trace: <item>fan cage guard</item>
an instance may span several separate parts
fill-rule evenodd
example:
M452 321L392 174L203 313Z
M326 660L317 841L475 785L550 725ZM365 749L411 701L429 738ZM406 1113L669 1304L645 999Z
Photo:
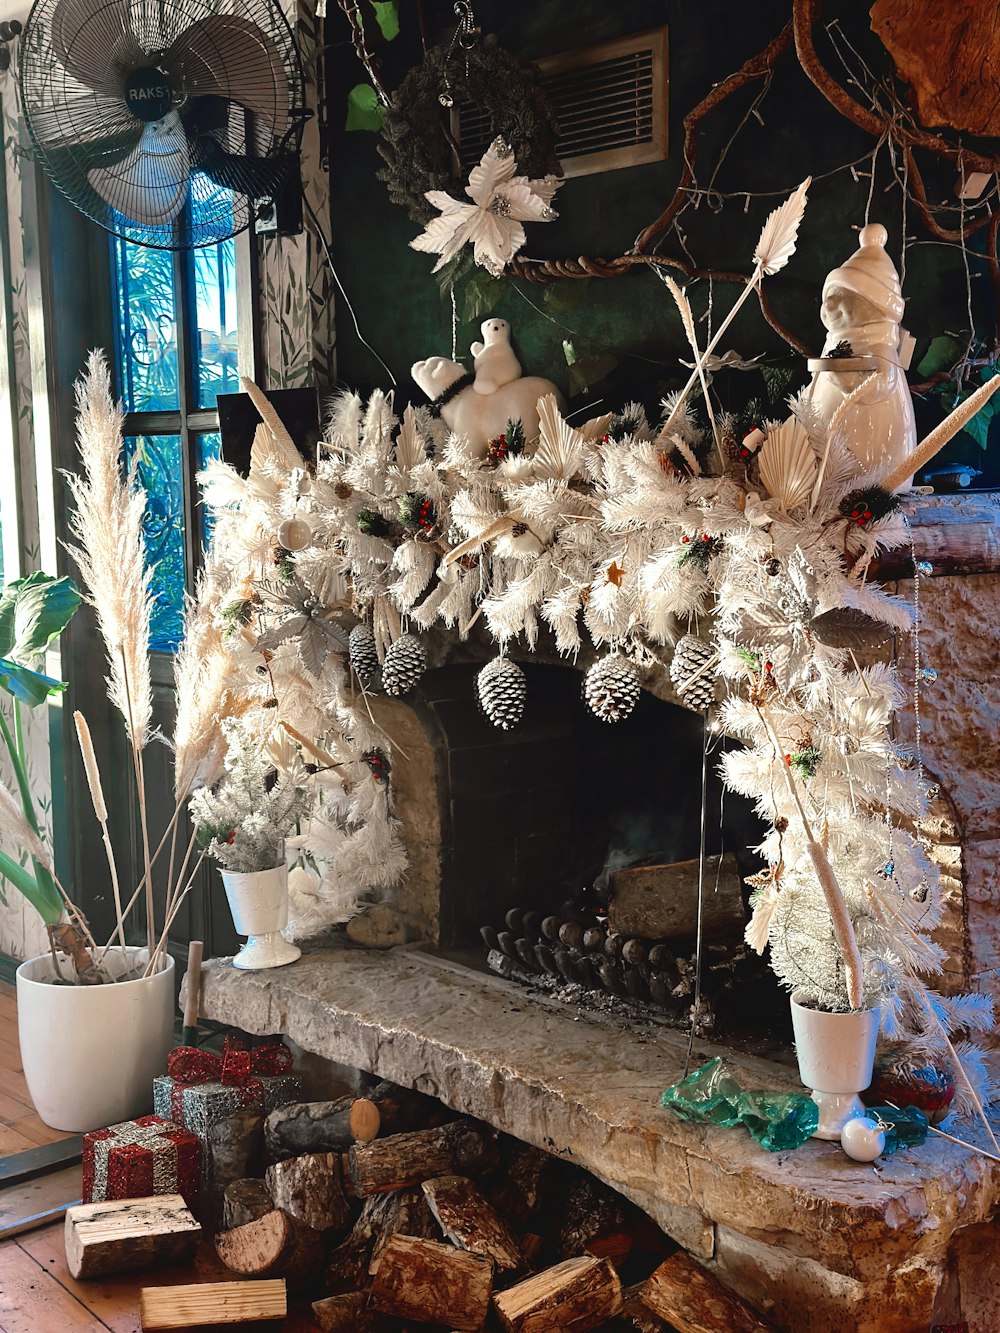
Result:
M36 0L21 34L19 75L22 111L34 149L54 184L78 210L109 232L134 244L174 251L219 244L246 229L254 218L253 199L275 195L296 165L306 112L303 74L294 36L281 9L265 0ZM124 87L136 69L159 70L169 81L172 97L166 118L144 122L126 104ZM152 217L136 219L135 201L152 201ZM198 164L205 146L212 151L211 175ZM183 200L174 217L156 216L174 209Z

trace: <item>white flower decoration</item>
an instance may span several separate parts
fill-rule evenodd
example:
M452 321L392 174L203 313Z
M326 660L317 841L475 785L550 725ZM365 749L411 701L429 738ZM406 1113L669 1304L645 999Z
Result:
M526 239L522 221L551 221L558 216L551 206L551 201L562 180L552 175L533 180L515 174L517 164L511 149L499 136L491 144L478 165L472 169L466 192L474 202L466 204L441 191L427 191L424 197L441 212L410 245L416 250L441 255L433 270L437 272L468 243L474 244L474 261L498 278Z

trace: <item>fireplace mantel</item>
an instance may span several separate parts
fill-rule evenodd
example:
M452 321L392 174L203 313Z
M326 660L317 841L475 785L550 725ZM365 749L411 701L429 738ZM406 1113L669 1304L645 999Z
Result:
M309 953L291 967L259 973L237 972L227 960L213 960L202 969L202 1015L256 1034L284 1033L306 1050L437 1096L450 1107L579 1164L637 1203L684 1247L794 1333L908 1333L960 1315L973 1326L1000 1327L1000 1241L989 1221L1000 1204L1000 1165L933 1135L923 1147L868 1166L851 1163L837 1145L813 1141L794 1153L767 1154L743 1132L688 1125L658 1105L661 1091L683 1075L687 1037L655 1023L627 1025L620 1015L585 1012L415 950L380 952L333 946ZM730 1057L746 1087L798 1088L793 1065L724 1051L698 1040L692 1068L718 1053ZM980 1143L984 1132L964 1124L959 1132Z

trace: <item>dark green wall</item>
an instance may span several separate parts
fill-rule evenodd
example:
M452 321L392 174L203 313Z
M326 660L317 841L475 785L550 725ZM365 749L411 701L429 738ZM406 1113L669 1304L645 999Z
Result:
M484 32L495 32L503 45L528 59L664 23L670 28L670 159L662 163L569 180L556 196L559 222L528 227L528 255L619 255L664 207L680 174L683 116L718 82L763 48L789 18L791 0L763 0L752 6L712 0L517 3L488 1L474 7ZM823 337L817 311L824 275L855 249L870 182L840 167L870 152L874 141L836 113L801 72L793 50L782 57L760 111L763 124L751 116L731 148L715 182L722 191L786 191L809 173L815 178L797 252L786 269L768 283L774 309L787 326L818 353ZM346 39L342 15L327 23L331 52L331 173L335 261L364 333L400 381L398 400L423 400L408 376L414 360L451 351L451 313L430 273L434 258L407 248L419 228L387 198L378 170L375 135L342 132L346 90L364 77ZM562 341L570 338L579 357L610 352L618 361L614 371L572 406L602 398L614 406L634 396L650 407L685 375L676 358L689 356L672 300L653 274L638 272L616 279L564 280L550 286L507 280L492 312L510 320L524 368L569 387ZM968 326L963 258L957 248L930 242L911 213L906 268L907 324L918 340L915 367L932 338L946 331L964 337ZM682 218L688 245L699 264L748 272L759 228L779 198L727 200L721 211L704 202ZM766 325L750 302L723 344L794 368L805 379L804 365ZM388 383L385 374L355 336L345 311L338 307L338 371L341 384L364 390ZM758 82L731 98L710 120L701 143L698 176L703 184L760 87ZM902 200L884 150L879 160L871 216L890 232L890 251L898 260L902 230ZM413 5L403 3L403 33L381 52L387 85L391 90L421 54ZM724 402L735 407L766 392L759 372L727 372L714 385ZM845 28L870 62L885 56L866 27L865 5L845 4ZM983 265L973 258L976 323L992 330L995 316ZM452 32L451 4L429 3L426 8L431 36ZM927 182L932 198L953 198L954 171L933 166ZM716 321L736 295L734 285L715 284ZM478 334L478 320L459 326L460 356ZM918 426L941 417L935 398L918 409ZM691 295L697 311L707 307L708 283L698 283ZM968 440L957 448L981 468L985 458ZM995 464L986 477L1000 485L1000 469ZM678 255L676 238L667 237L665 250Z

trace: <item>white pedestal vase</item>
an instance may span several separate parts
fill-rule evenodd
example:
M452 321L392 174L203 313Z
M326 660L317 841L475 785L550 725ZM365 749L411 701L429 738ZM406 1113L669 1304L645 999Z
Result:
M243 873L220 870L235 928L239 934L248 936L247 942L233 959L233 967L245 970L257 970L280 966L293 962L301 956L301 950L284 939L280 932L288 921L288 905L287 864L272 869Z
M791 1010L796 1051L801 1079L819 1108L819 1122L813 1137L839 1141L843 1127L850 1120L865 1113L858 1094L871 1084L880 1010L865 1010L842 1013L830 1013L807 1007L800 991L791 996Z
M92 986L57 984L50 954L44 954L21 963L16 974L17 1007L21 1059L29 1093L40 1118L52 1128L82 1133L145 1114L152 1109L152 1078L165 1072L167 1055L172 1046L175 1006L173 958L162 954L160 969L150 977ZM115 974L127 973L135 965L146 963L147 949L126 948L124 960L117 948L108 952L104 964Z

